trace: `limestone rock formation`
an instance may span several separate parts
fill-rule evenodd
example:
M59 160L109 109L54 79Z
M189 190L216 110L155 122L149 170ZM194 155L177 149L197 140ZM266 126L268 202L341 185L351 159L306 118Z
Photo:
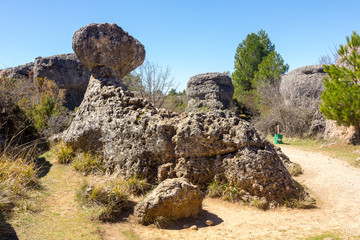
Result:
M8 68L0 70L0 76L5 76L9 78L20 79L27 79L32 78L31 72L33 71L34 64L35 63L31 62L29 63L15 67Z
M74 54L62 54L64 55L59 55L45 58L39 57L35 59L34 66L34 80L38 77L43 78L47 77L49 79L54 81L60 89L65 89L65 106L70 109L74 109L75 107L80 105L83 99L90 77L90 71L78 60Z
M28 79L29 83L30 83L38 77L43 78L47 77L47 79L53 80L59 88L65 90L65 106L72 110L82 102L90 77L90 71L78 60L74 54L64 54L48 57L39 57L35 59L35 61L27 64L11 68L4 69L0 72L0 76L5 75L9 78L20 79Z
M327 74L325 73L322 65L310 65L308 66L304 66L289 72L281 78L280 93L283 97L286 102L294 106L310 106L314 104L318 104L322 91L324 90L323 79Z
M229 109L232 104L232 97L234 93L234 88L231 79L228 75L220 73L204 73L206 74L201 74L191 77L187 84L187 88L186 92L188 97L188 109L198 108L202 107L206 107L212 109Z
M108 172L128 177L135 175L146 179L152 184L169 178L182 177L197 185L203 190L207 189L208 184L214 181L235 186L242 190L240 195L247 200L255 197L264 199L264 206L281 204L284 198L300 198L304 192L291 177L272 144L257 133L253 126L229 111L193 111L181 114L177 114L153 107L148 101L133 97L132 93L124 89L118 74L103 75L93 70L95 75L92 75L84 99L77 112L70 127L60 136L66 143L74 147L103 154ZM143 61L141 53L138 60L128 60L137 63L130 68L134 68ZM109 74L118 69L111 66L105 66ZM128 33L117 31L118 35L124 34L129 39ZM115 62L119 61L114 56L109 56ZM130 43L129 48L138 48ZM121 35L113 37L117 39L122 39Z
M110 24L106 23L100 24L93 23L79 29L73 36L73 50L81 62L90 69L93 76L97 78L102 77L116 77L120 79L130 72L135 68L143 63L145 56L145 50L142 44L137 40L131 36L120 27L115 24Z
M193 185L186 178L175 178L173 179L168 179L159 184L159 186L154 190L141 202L134 208L134 215L139 218L140 223L151 223L159 217L174 220L198 215L202 210L203 195L197 186Z

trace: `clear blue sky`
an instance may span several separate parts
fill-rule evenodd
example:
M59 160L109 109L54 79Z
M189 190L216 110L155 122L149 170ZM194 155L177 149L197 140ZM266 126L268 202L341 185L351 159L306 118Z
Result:
M116 23L145 45L147 59L164 67L169 66L180 90L184 89L189 78L200 73L233 71L236 48L249 33L264 29L291 70L306 65L316 64L320 56L325 54L332 47L345 42L345 37L355 30L360 32L360 0L343 1L323 0L301 1L297 0L277 1L193 0L94 0L0 0L0 68L11 67L33 61L36 56L47 56L72 52L72 35L79 28L93 22L101 23L103 22Z

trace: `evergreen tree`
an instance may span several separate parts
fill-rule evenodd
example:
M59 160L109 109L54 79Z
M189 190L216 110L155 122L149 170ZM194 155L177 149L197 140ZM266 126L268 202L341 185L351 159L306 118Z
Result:
M276 51L272 51L269 55L267 55L259 65L258 67L258 71L254 73L254 78L252 82L252 84L255 88L260 85L271 85L277 82L284 73L288 71L289 66L286 64L284 64L284 61L280 54L279 55Z
M338 65L330 64L332 65L324 65L324 71L330 76L324 78L324 83L325 89L323 92L321 97L322 101L320 104L320 110L326 118L336 120L338 124L348 126L354 126L357 132L359 138L360 128L360 56L358 52L360 49L360 36L354 31L351 37L347 37L347 45L340 45L340 48L338 52L340 64Z
M235 59L235 70L232 76L233 83L235 91L234 96L236 98L239 100L244 93L253 89L252 82L255 73L258 69L259 64L262 62L263 58L269 54L270 52L274 51L275 47L271 42L268 36L264 30L260 30L257 34L253 33L247 35L247 36L243 42L239 44L236 52Z

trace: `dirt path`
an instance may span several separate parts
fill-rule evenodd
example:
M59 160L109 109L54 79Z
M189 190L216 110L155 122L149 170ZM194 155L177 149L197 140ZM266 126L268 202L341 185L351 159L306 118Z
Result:
M304 170L304 174L295 179L301 183L305 184L318 202L319 209L304 210L290 209L283 208L274 210L264 211L219 200L207 198L204 202L204 214L198 218L190 219L175 223L170 229L160 229L139 225L131 221L111 224L94 222L90 220L89 213L79 207L74 198L75 194L83 179L82 175L72 170L70 166L54 164L47 175L43 179L46 190L40 201L42 212L22 216L11 223L14 227L20 239L55 239L87 239L124 240L184 239L188 240L197 239L211 240L220 239L305 239L310 236L314 236L329 232L342 237L344 239L360 239L360 169L355 169L344 162L321 154L302 151L288 146L282 146L283 151L289 156L291 160L300 164ZM181 228L185 224L196 224L199 228L198 232ZM214 220L214 225L208 228L204 223L208 219Z
M107 224L101 225L107 239L116 239L118 227L129 229L140 237L133 239L304 239L310 236L315 236L325 233L332 233L346 239L360 239L360 170L352 167L342 161L320 154L307 152L288 146L282 146L283 151L289 156L291 160L300 164L304 170L304 174L295 179L301 183L305 184L318 202L319 209L303 210L289 209L283 208L275 210L261 211L254 208L242 206L214 199L205 199L204 208L207 212L203 217L178 223L173 229L157 229L149 227L145 227L129 223ZM181 225L186 224L196 224L200 227L198 231L182 230ZM208 217L214 220L215 226L205 227L204 222Z

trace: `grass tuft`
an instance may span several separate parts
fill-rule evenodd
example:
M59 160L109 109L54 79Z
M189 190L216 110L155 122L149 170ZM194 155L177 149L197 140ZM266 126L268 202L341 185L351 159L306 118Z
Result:
M72 163L75 157L75 150L70 146L63 142L61 142L59 143L53 147L53 150L55 162L62 164L67 164Z
M77 194L77 198L80 203L84 206L95 208L95 218L104 221L112 221L117 219L117 218L122 212L125 209L130 205L129 197L126 185L123 180L111 180L113 181L91 182L84 182L80 189L78 190Z
M82 172L86 175L91 174L98 172L104 173L105 171L104 163L101 157L95 154L88 152L80 152L78 153L77 153L73 162L73 168L78 171Z

